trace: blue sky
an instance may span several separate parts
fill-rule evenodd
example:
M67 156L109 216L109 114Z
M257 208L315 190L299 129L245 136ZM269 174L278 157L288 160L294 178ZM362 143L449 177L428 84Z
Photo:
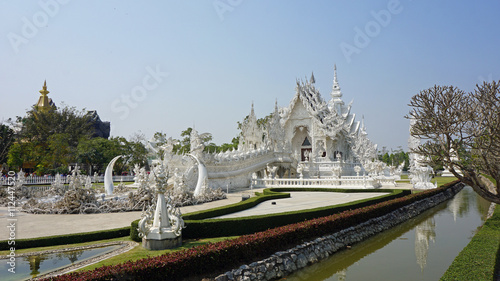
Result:
M369 138L381 148L407 147L409 121L402 117L409 112L408 102L413 95L436 84L456 86L466 91L472 91L477 83L500 79L500 1L256 1L236 0L180 1L98 1L42 0L38 1L0 1L0 64L1 100L0 121L22 115L36 102L45 79L52 99L57 103L98 111L102 119L111 122L111 135L128 137L139 131L149 138L158 130L178 139L181 131L194 125L199 132L212 132L215 143L229 142L238 133L236 122L242 120L249 112L253 101L257 117L263 117L273 111L275 99L282 106L287 106L295 93L295 81L309 76L314 72L317 86L325 99L329 100L333 77L333 65L337 65L339 81L345 102L354 101L352 109L358 120L364 115Z

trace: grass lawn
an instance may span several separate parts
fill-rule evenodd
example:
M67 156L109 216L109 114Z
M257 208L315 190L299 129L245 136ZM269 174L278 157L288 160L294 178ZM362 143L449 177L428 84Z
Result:
M434 177L431 181L433 183L437 181L437 185L438 187L444 184L457 180L457 178L455 177L446 177L436 176L438 177Z
M469 243L459 254L452 263L440 280L442 281L455 280L498 280L498 274L495 278L495 271L500 255L500 209L497 204L493 216L485 222L485 223L476 234Z

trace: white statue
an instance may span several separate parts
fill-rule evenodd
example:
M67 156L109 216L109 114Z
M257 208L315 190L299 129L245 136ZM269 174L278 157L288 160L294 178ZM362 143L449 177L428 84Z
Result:
M438 184L433 184L430 182L432 178L433 170L430 166L426 164L424 160L424 156L414 152L418 148L420 144L420 139L411 135L412 128L416 122L416 120L412 118L410 121L410 136L408 142L408 146L410 150L410 156L409 154L410 162L410 181L415 189L425 189L436 188Z
M144 213L138 225L139 236L143 238L143 247L152 250L156 250L172 248L180 246L182 242L181 234L184 226L184 222L179 208L175 208L170 204L171 200L169 196L165 197L168 177L166 167L162 164L157 167L154 173L156 178L156 188L157 198L156 205L151 205L149 209Z

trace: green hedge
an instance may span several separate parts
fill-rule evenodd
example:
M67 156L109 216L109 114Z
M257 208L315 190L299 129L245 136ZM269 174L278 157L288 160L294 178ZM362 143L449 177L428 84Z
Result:
M498 280L498 276L494 274L500 269L495 266L500 263L500 209L498 204L492 217L486 221L482 227L455 259L440 280L444 281L453 280Z
M89 232L72 234L52 236L38 238L20 239L15 239L15 245L9 245L8 240L0 241L0 250L7 250L11 247L15 247L17 249L21 249L41 247L70 244L80 243L123 237L130 235L131 227L123 227L114 229Z

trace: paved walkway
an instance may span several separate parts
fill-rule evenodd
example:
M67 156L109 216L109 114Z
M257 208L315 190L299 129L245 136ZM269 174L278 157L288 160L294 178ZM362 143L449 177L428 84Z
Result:
M345 203L368 198L376 197L388 193L376 193L372 192L368 193L348 193L326 192L290 192L291 197L282 199L265 201L254 207L246 210L218 217L219 218L233 218L267 214L274 213L278 213L309 209Z
M7 207L0 207L0 240L7 240L11 234L8 225L15 224L15 239L21 239L32 238L66 234L86 232L124 227L129 226L132 221L140 218L142 212L111 213L99 214L44 215L40 214L29 214L21 212L16 212L14 217L8 217ZM345 193L335 194L331 194L327 199L324 194L320 195L312 193L294 193L290 199L282 199L274 200L277 204L272 206L269 200L247 212L256 212L263 214L273 212L282 212L291 210L306 209L343 203L346 199L351 201L369 197L357 197L350 194L346 198ZM191 206L181 207L181 212L184 214L196 211L209 209L239 202L241 201L242 195L251 195L258 191L262 191L262 189L247 190L249 189L230 192L227 199ZM408 189L412 187L408 184L399 184L397 188ZM245 214L244 216L253 215L251 214ZM366 196L374 195L373 193Z

